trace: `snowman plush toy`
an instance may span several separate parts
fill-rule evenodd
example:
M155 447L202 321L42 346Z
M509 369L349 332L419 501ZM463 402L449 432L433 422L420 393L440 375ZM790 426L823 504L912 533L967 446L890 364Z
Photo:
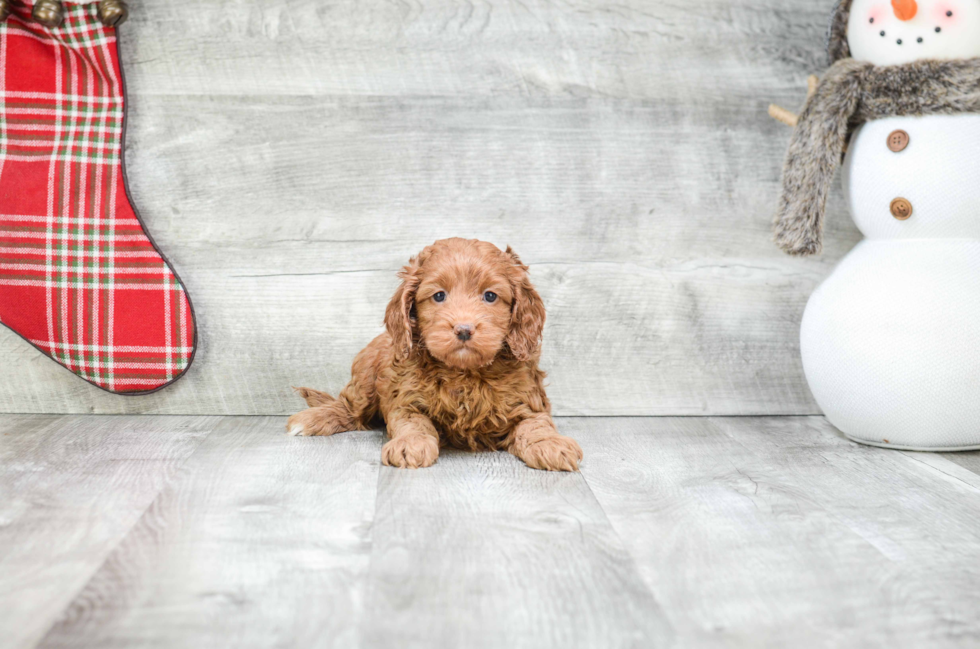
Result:
M841 262L810 298L801 325L801 351L805 373L814 397L830 421L853 441L892 448L940 451L980 449L980 0L841 0L832 17L828 47L832 65L816 86L798 119L786 159L780 203L775 222L775 240L788 254L818 254L827 195L838 166L853 220L865 237Z

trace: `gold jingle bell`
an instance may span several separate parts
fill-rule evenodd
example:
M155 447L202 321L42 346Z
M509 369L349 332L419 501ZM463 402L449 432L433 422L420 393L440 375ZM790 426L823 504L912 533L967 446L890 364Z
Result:
M0 0L0 22L4 22L12 12L12 0Z
M115 27L125 22L128 17L129 9L127 3L123 0L100 0L98 7L98 17L105 26L110 27Z
M34 5L32 13L34 20L49 28L56 28L61 26L64 20L64 9L62 3L58 0L37 0Z

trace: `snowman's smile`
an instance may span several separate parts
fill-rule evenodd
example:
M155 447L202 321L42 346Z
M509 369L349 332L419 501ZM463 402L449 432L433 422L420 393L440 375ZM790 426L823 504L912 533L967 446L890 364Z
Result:
M899 27L893 35L898 37L893 40L897 46L901 46L912 41L912 37L906 35L913 30L903 30ZM920 45L925 42L926 36L921 34L919 29L920 34L914 37L915 42ZM938 37L942 32L942 25L936 25L933 30L934 32L934 37ZM883 29L879 33L880 38L887 38L888 34L887 30ZM949 9L946 13L947 17L953 17L953 12ZM875 17L869 17L869 24L875 24Z

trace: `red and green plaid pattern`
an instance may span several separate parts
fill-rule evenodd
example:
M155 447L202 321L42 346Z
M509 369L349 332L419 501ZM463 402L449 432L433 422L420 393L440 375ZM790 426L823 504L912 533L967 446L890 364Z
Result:
M30 6L19 7L0 27L0 321L75 374L102 388L119 393L147 392L168 385L188 368L195 346L195 327L190 304L181 283L146 234L129 201L121 162L124 113L124 97L114 29L102 26L93 4L65 4L66 18L62 27L52 30L30 20Z

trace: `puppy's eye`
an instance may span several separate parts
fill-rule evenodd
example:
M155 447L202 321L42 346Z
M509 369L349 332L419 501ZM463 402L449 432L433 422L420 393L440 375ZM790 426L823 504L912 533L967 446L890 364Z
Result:
M443 291L439 291L432 296L434 301L438 303L444 302L446 298L446 293Z
M488 303L492 303L496 301L498 297L497 294L487 290L484 294L484 300Z

